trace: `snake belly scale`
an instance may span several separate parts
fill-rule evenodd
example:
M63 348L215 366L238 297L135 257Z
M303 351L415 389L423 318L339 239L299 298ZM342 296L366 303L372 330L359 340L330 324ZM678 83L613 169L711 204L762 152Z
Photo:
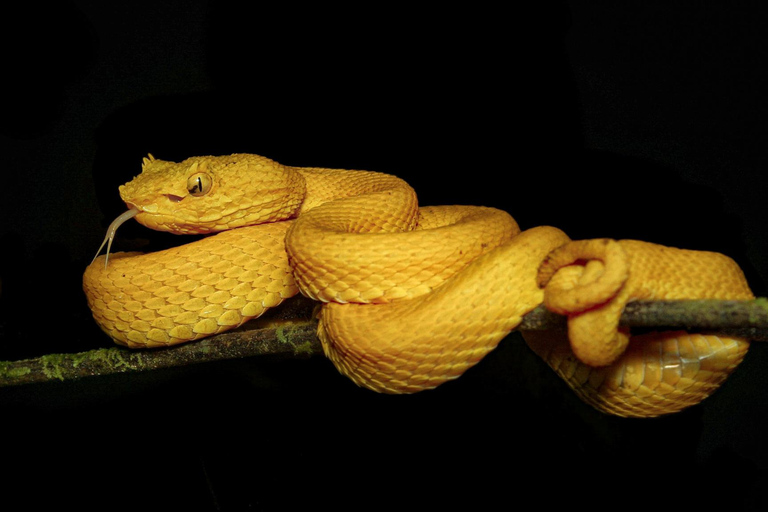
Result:
M572 241L558 228L543 226L521 231L512 217L500 210L477 206L419 206L414 189L397 177L375 172L285 166L259 155L238 154L189 158L179 163L145 157L141 173L119 190L129 211L111 226L111 237L119 224L132 217L147 227L177 233L211 234L199 241L151 254L121 253L97 257L84 273L83 286L95 321L115 342L132 348L161 347L192 341L234 328L299 293L323 303L318 331L325 353L338 369L359 385L384 393L409 393L430 389L461 375L490 351L539 303L568 317L568 333L523 333L527 343L588 403L605 412L623 416L653 416L675 412L709 396L744 357L748 341L703 334L667 333L633 336L617 324L625 303L635 299L753 298L742 272L732 260L720 254L675 249L644 242L600 239Z

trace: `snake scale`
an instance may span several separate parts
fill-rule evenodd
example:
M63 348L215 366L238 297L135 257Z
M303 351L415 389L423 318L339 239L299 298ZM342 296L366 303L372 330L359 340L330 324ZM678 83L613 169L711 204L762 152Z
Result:
M162 347L195 340L234 328L299 293L324 303L319 315L318 334L325 353L338 370L357 384L383 393L410 393L432 388L457 377L479 361L521 322L523 316L542 303L568 318L567 333L523 332L527 344L550 365L585 402L609 414L632 417L656 416L679 411L709 396L746 355L748 341L703 333L669 332L632 335L617 322L626 302L641 299L753 299L743 273L733 260L721 254L672 248L640 241L600 239L572 241L558 228L541 226L521 231L513 217L498 209L472 206L419 206L415 191L400 178L376 172L290 167L254 154L194 157L177 163L146 157L140 174L119 189L128 210L110 226L110 240L118 226L131 217L147 227L177 233L212 234L196 242L149 254L119 253L97 257L84 273L83 286L96 323L117 343L133 348Z

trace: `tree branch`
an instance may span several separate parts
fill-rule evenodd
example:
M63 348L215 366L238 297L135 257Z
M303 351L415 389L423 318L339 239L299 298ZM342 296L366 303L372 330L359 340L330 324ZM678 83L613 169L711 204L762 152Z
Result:
M734 301L707 299L699 300L664 301L636 301L627 304L621 318L621 325L638 329L705 331L749 339L753 341L768 341L768 298L759 298L751 301ZM525 316L518 330L544 330L565 328L566 318L551 312L540 306Z
M302 358L322 354L322 349L316 335L317 323L312 314L314 304L307 299L297 298L279 308L277 315L251 322L247 327L208 338L200 341L163 349L136 351L117 346L72 354L52 354L32 359L0 362L0 387L37 383L74 380L92 376L139 372L247 357ZM627 305L621 319L623 325L635 328L654 329L678 329L713 332L746 338L756 341L768 341L768 299L762 298L752 301L731 301L709 300L654 302L635 302ZM564 329L566 320L541 306L525 316L518 330L541 330Z

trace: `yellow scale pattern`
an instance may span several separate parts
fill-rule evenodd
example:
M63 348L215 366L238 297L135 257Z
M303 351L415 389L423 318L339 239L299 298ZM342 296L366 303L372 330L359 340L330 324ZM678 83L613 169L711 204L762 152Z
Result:
M546 285L544 302L551 309L568 316L568 335L525 333L526 342L586 401L599 409L621 416L651 416L678 410L700 402L717 388L745 356L750 343L740 339L682 332L653 333L630 337L627 329L619 329L619 318L627 302L634 300L673 300L714 298L728 300L749 300L754 298L741 270L732 259L718 253L677 249L635 240L598 240L571 242L553 251L540 269L539 282ZM603 276L622 276L602 294L579 293L582 288L592 288ZM587 264L582 261L587 254L593 259Z
M165 346L198 339L236 327L248 320L260 316L268 309L297 294L298 290L284 251L275 251L273 247L282 245L290 223L273 223L226 231L193 244L145 255L134 253L118 253L110 256L108 268L104 268L104 255L86 269L84 285L90 308L99 325L118 343L134 348Z
M567 337L535 332L524 332L525 340L583 400L598 409L611 414L625 417L652 416L678 411L700 402L718 388L746 354L750 343L739 339L675 331L634 336L625 353L612 365L600 368L591 367L578 360L571 350Z
M361 171L288 167L256 155L237 154L221 157L195 157L178 163L146 158L141 174L119 189L122 197L137 221L151 228L183 233L220 233L191 244L153 254L112 254L108 266L100 256L85 270L83 286L96 323L118 343L137 348L173 345L218 333L237 326L300 292L323 302L318 333L326 354L339 370L360 385L384 393L409 393L432 388L457 377L477 362L521 322L522 316L543 302L554 311L568 316L568 335L523 333L528 344L588 403L608 413L626 416L653 416L677 411L707 397L743 358L748 342L703 334L671 333L631 337L617 322L627 301L640 299L753 298L742 273L733 261L720 254L674 249L637 241L592 240L572 241L556 227L537 227L522 232L509 214L490 208L470 206L419 207L415 192L403 181L391 175Z

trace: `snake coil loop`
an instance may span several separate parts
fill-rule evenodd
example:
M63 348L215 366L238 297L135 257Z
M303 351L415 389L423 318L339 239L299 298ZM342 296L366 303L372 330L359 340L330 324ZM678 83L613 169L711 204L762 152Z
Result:
M145 157L141 174L119 189L129 210L111 224L104 242L110 249L117 227L131 217L150 228L182 233L219 233L190 244L152 254L122 253L96 258L84 273L83 286L96 323L116 342L134 348L166 346L187 342L234 328L300 292L323 302L318 333L326 354L341 372L363 387L386 393L409 393L432 388L455 378L482 359L539 303L568 317L568 338L556 333L523 333L527 343L588 403L603 411L624 416L653 416L678 411L707 397L741 361L748 345L747 341L685 333L662 333L633 337L617 323L625 304L632 299L753 298L740 268L724 255L675 249L638 241L601 239L572 241L559 229L543 226L521 231L514 220L504 211L480 207L448 206L419 208L415 192L403 181L390 175L361 171L288 167L258 155L239 154L220 157L196 157L177 163Z

